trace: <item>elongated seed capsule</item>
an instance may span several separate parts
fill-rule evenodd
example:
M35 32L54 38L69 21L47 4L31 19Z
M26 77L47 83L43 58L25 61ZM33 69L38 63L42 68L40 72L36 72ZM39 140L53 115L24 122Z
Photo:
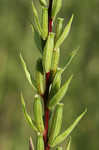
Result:
M40 97L41 96L35 95L33 106L34 117L36 125L40 133L43 133L44 129L43 117L42 106L42 105Z
M48 8L43 7L42 10L42 34L43 40L47 40L46 39L48 35Z
M79 116L78 117L73 123L73 124L69 126L71 127L69 127L61 134L54 139L56 140L54 140L52 145L49 146L53 147L59 144L65 140L70 134L80 121L86 113L87 111L87 109L85 109L85 111Z
M37 150L44 150L44 145L43 136L42 135L38 135L37 138Z
M60 54L60 49L58 48L59 49L54 49L53 51L51 65L51 71L53 75L54 76L56 72L58 66Z
M61 75L63 71L63 69L59 69L56 73L56 74L52 83L50 94L50 98L52 98L58 91L61 85Z
M43 70L42 64L42 60L40 57L37 61L36 70L36 81L38 92L41 96L44 92L45 88L45 84Z
M29 143L29 150L34 150L34 147L33 142L31 137L30 136Z
M60 146L55 149L57 150L62 150L62 146L61 148Z
M49 109L51 109L55 107L57 103L61 101L68 89L70 83L72 79L73 75L71 76L70 77L58 91L49 101L48 106Z
M34 20L38 31L40 35L41 37L42 35L42 31L41 26L39 20L38 14L33 2L32 3L32 8L34 16Z
M52 20L55 19L56 16L60 10L62 6L62 0L53 0L52 5L52 15L51 13Z
M65 19L61 18L58 18L57 21L56 29L55 42L57 41L60 36L62 32L63 26L63 20Z
M42 6L47 6L47 4L46 0L39 0Z
M54 45L54 38L55 34L51 32L50 32L48 36L48 38L44 48L43 56L42 60L43 68L46 73L50 71L51 65L52 54Z
M63 106L63 105L61 102L59 105L58 103L54 112L54 115L53 115L51 127L49 135L49 139L48 143L49 145L53 143L53 141L55 138L59 133L61 128L62 122Z
M71 17L69 22L66 26L64 30L56 42L54 49L55 48L56 49L60 47L63 42L67 37L69 34L71 27L71 26L73 19L74 15L71 16L73 17Z

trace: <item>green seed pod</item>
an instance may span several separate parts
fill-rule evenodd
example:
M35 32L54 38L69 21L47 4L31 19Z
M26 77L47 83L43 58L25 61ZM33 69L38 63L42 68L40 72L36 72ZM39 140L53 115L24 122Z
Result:
M63 20L65 19L61 18L58 18L57 21L56 29L55 42L57 41L60 36L62 32L63 26Z
M55 149L57 150L62 150L62 146L61 148L60 146Z
M32 8L34 16L34 20L38 31L40 35L41 37L42 35L42 31L41 26L39 20L38 14L33 2L32 3Z
M22 94L21 92L21 101L22 107L24 114L26 120L29 125L34 131L38 132L38 129L37 129L35 124L29 115L26 110L26 107L23 95Z
M43 136L42 135L38 135L37 138L37 150L44 150L44 145Z
M50 94L50 98L52 98L58 91L61 85L61 75L63 71L63 69L59 69L56 73L56 74L52 83Z
M43 6L47 6L47 4L46 0L39 0L40 4Z
M48 35L48 8L43 7L42 10L42 31L43 29L42 34L43 40L47 40L46 39Z
M52 19L55 19L56 16L60 10L62 6L62 0L53 0L52 5L52 14L51 15Z
M49 139L48 143L49 145L53 143L53 141L55 138L59 133L61 128L62 122L63 106L63 104L57 104L56 108L53 115L51 127L49 135Z
M36 70L36 81L38 92L41 96L44 92L45 88L45 86L44 77L42 64L42 60L40 57L37 61Z
M55 34L51 32L50 32L48 36L48 38L44 48L43 57L42 61L43 67L43 68L46 73L50 71L51 65L52 54L54 45L54 38Z
M43 133L44 129L43 116L43 111L42 113L43 109L42 111L42 105L40 97L41 96L35 95L33 106L34 117L36 125L40 133Z
M34 150L34 147L33 142L31 137L30 136L29 143L29 150Z
M65 140L70 134L77 125L81 119L82 119L85 114L86 114L87 110L85 108L85 111L74 121L72 125L61 134L54 139L56 140L54 140L52 145L49 146L53 147L59 144Z
M73 17L71 17L69 22L66 26L64 30L56 42L55 47L55 49L59 48L63 42L67 37L69 34L71 27L71 26L73 19L74 15L71 16Z
M70 150L71 140L71 136L68 144L66 150Z
M60 49L58 48L59 49L54 49L53 51L51 65L51 70L53 74L54 77L55 74L58 66L60 54Z
M68 89L70 83L72 79L73 75L71 76L70 77L58 91L49 101L48 106L49 110L50 109L54 108L58 102L60 102L66 93Z

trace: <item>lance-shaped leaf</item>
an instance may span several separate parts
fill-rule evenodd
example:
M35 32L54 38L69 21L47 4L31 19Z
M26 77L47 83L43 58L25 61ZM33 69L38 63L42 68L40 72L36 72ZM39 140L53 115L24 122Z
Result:
M31 137L30 136L29 143L29 150L34 150L34 147L33 142Z
M71 24L72 24L74 14L73 16L72 14L72 17L71 17L69 22L66 26L64 30L56 42L55 47L55 49L59 48L63 42L68 36L71 28Z
M62 150L62 146L61 148L60 146L55 149L57 150Z
M35 96L33 105L33 109L34 115L35 123L37 127L41 134L42 132L43 134L44 128L43 117L43 113L41 100L40 96L36 95Z
M58 91L61 85L61 75L63 71L63 69L59 69L56 73L56 74L53 80L50 93L49 97L52 98Z
M79 49L78 47L77 49L73 50L70 54L66 59L66 61L63 67L64 72L70 64L73 59L76 55Z
M39 0L39 2L40 2L42 6L47 6L47 4L46 0Z
M33 23L30 25L30 26L32 30L34 40L38 49L42 55L42 51L41 40L41 36L40 38L39 34L36 29Z
M50 71L51 65L52 54L54 45L54 38L55 34L51 32L50 32L48 36L48 38L44 48L43 57L42 61L43 67L43 68L46 73Z
M55 42L57 41L60 36L62 32L63 26L63 20L65 19L61 18L58 18L57 21L56 29Z
M36 87L36 85L35 80L31 79L31 76L28 70L25 62L20 52L20 59L25 73L27 79L29 83L33 89L37 90Z
M72 125L70 125L70 127L65 130L67 131L65 131L61 134L54 139L56 140L54 140L52 145L49 146L53 147L57 145L58 144L59 144L65 140L70 134L77 125L82 118L85 114L87 111L87 109L85 109L85 111L74 121Z
M36 81L38 92L40 95L44 94L45 87L44 74L43 73L42 60L40 57L37 61L36 68Z
M33 2L32 3L32 8L34 16L34 20L38 31L41 37L42 34L42 31L41 26L39 20L38 14Z
M57 105L53 115L51 127L49 134L49 138L48 143L49 145L52 144L55 138L59 133L61 128L62 122L63 109L63 105L64 104L61 103L57 104Z
M70 83L72 79L73 75L70 76L70 77L58 91L49 101L48 106L49 110L50 109L54 108L58 102L60 102L66 93L68 89Z
M70 137L67 147L65 150L70 150L71 142L71 137Z
M44 145L43 136L42 135L38 135L37 138L37 150L44 150Z
M52 73L55 74L58 66L60 54L60 49L58 48L59 49L54 49L53 51L51 65L51 69ZM54 76L54 75L53 75L53 76Z
M43 40L47 40L46 39L48 35L48 8L43 7L42 10L42 34Z
M55 19L56 16L60 10L62 6L62 0L53 0L52 5L52 14L51 15L52 19Z
M24 114L25 118L27 122L33 130L38 131L38 128L37 130L36 126L34 122L29 115L26 110L26 107L24 99L22 93L21 94L21 101L22 107Z

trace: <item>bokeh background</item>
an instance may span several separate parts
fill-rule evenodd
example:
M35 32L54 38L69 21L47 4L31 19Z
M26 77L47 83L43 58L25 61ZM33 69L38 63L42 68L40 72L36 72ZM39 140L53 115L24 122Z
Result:
M99 150L99 0L63 0L63 4L62 9L59 16L65 18L64 25L67 23L70 17L74 12L75 16L70 34L67 40L63 44L61 48L60 66L62 66L66 58L71 51L79 46L80 46L79 52L67 70L63 75L63 83L69 75L73 73L74 77L71 85L69 89L68 93L63 100L64 104L65 104L63 118L63 124L62 131L69 126L76 117L87 107L88 109L88 113L83 119L78 126L72 133L72 143L71 150ZM23 91L29 113L33 116L32 111L32 106L34 94L26 79L20 62L19 55L20 51L21 51L27 63L29 69L33 76L35 76L35 65L37 58L41 55L37 48L35 42L30 26L30 22L33 21L33 16L31 4L31 0L0 0L0 150L28 150L28 141L30 134L35 142L35 136L32 130L28 126L25 121L22 111L20 100L20 91ZM38 0L34 0L40 15L39 1Z

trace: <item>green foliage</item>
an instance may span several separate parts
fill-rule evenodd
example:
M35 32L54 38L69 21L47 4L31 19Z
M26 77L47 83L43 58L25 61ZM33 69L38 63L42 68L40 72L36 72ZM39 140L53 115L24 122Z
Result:
M22 64L24 70L29 83L35 91L36 94L34 98L33 108L34 120L31 119L26 110L26 108L23 96L21 95L21 101L24 114L26 119L28 123L33 129L37 134L37 144L35 149L38 150L49 150L62 143L71 133L85 114L87 110L84 111L63 133L60 133L61 128L62 124L63 108L64 104L60 103L67 92L69 86L72 79L73 75L70 76L68 80L66 79L64 84L61 87L62 74L67 68L76 54L77 54L78 49L74 50L69 56L66 60L65 64L64 64L63 68L58 68L59 61L60 55L60 49L61 45L68 36L70 31L74 15L70 18L70 20L64 29L63 28L63 19L58 17L57 22L56 29L56 33L52 32L53 22L55 19L62 5L62 0L51 0L48 5L46 0L40 0L41 7L42 13L42 24L40 24L38 13L35 7L33 2L32 1L32 6L34 17L35 26L33 25L32 27L33 33L36 31L40 37L40 38L42 42L41 50L42 48L41 58L38 58L36 65L36 79L34 80L31 79L31 76L28 70L25 62L21 54L20 53L20 57ZM33 145L31 139L30 140L30 150L34 150ZM67 150L70 150L70 146L71 140L70 140L67 147ZM62 147L58 146L56 150L62 150ZM51 124L49 128L49 121L52 116ZM36 30L35 28L36 25Z

